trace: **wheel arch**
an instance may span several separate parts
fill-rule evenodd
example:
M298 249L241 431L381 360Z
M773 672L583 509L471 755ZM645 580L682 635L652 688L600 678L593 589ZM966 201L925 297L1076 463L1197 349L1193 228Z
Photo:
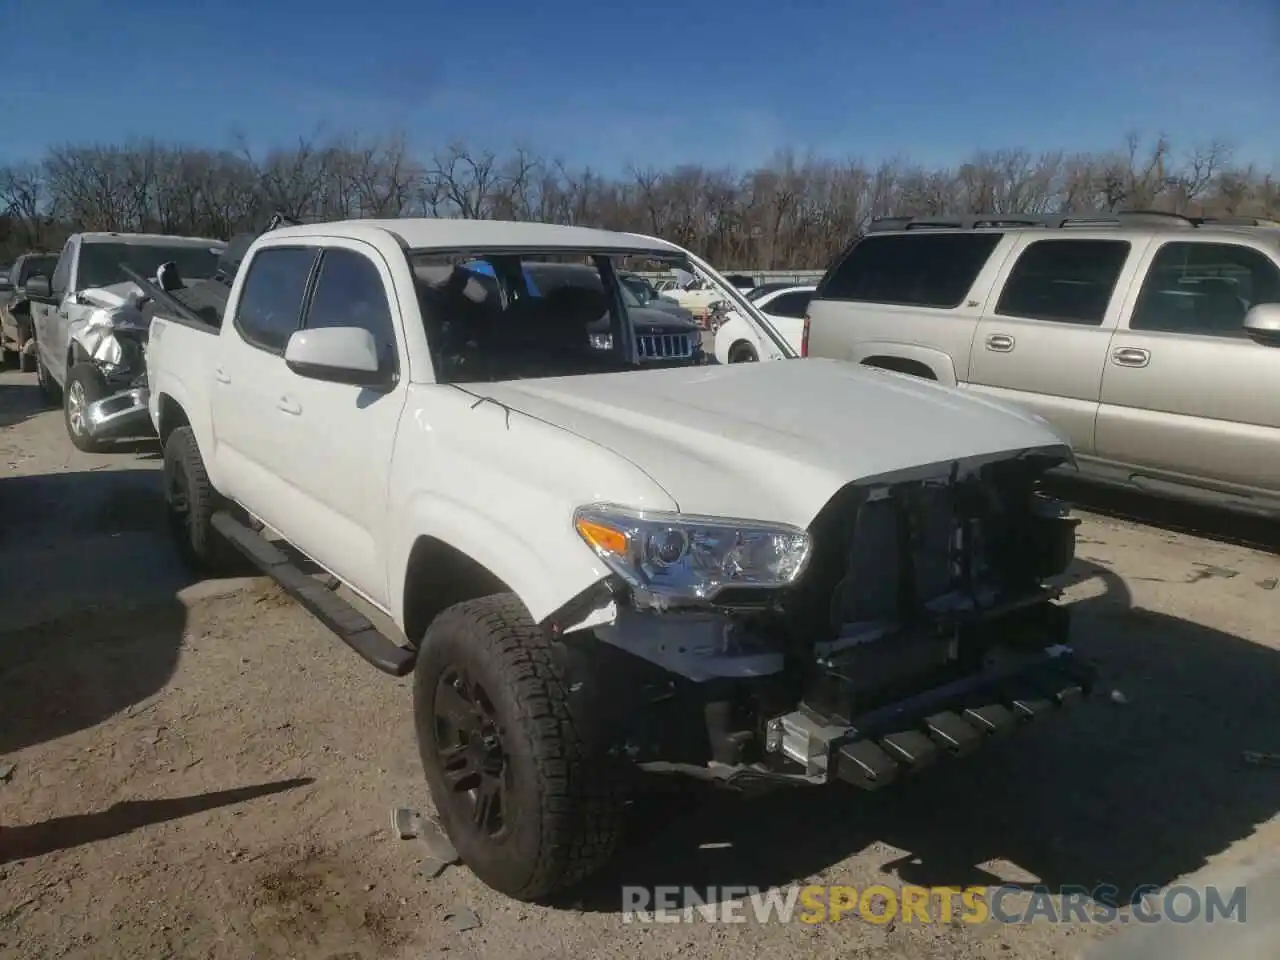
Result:
M430 625L441 612L457 603L501 593L516 593L505 581L486 566L451 544L429 533L416 538L410 551L404 579L402 602L404 633L411 643L417 644Z
M918 360L892 356L878 355L863 359L862 364L868 366L920 377L924 379L937 381L938 377L928 365Z
M845 359L860 364L905 373L937 381L943 385L953 387L958 383L956 367L952 357L949 353L930 347L914 343L879 340L859 342Z

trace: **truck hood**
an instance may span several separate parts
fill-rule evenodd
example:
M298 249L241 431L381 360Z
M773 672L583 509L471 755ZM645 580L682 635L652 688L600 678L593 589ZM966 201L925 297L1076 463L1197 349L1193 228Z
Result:
M107 308L113 308L123 306L131 299L142 295L141 289L135 284L129 281L124 281L113 285L83 289L80 293L81 297L95 306Z
M704 366L469 385L469 391L566 430L622 456L664 488L684 513L757 519L807 526L838 489L853 481L908 479L945 473L953 462L979 463L1035 449L1051 449L1064 460L1072 459L1068 443L1040 418L996 402L911 377L835 361L808 359L721 366Z

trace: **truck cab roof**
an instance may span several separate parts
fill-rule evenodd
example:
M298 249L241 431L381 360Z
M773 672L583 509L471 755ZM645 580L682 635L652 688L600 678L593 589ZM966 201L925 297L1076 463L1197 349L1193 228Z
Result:
M353 220L284 226L270 232L271 238L292 239L341 236L360 238L375 232L393 235L403 247L413 250L455 250L473 247L497 248L517 250L521 248L589 250L621 254L630 253L652 253L668 256L684 254L682 248L663 240L641 235L574 226L507 221L429 218Z

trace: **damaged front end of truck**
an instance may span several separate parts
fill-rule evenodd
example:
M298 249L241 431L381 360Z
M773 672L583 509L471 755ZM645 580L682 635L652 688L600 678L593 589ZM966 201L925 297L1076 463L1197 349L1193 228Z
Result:
M83 405L84 430L95 440L144 435L150 432L151 426L147 411L148 393L145 353L150 321L142 314L142 298L135 290L119 297L110 289L83 291L82 297L95 305L86 322L73 335L79 355L93 364L102 380L104 395Z
M1071 455L1057 447L942 464L924 471L851 483L838 492L805 530L731 522L645 515L603 505L578 511L578 531L614 571L611 577L548 625L562 639L572 671L595 684L593 710L618 737L618 748L644 770L689 775L737 786L764 781L814 785L839 780L874 790L946 756L959 756L1091 691L1095 671L1069 647L1070 612L1052 582L1074 559L1076 519L1039 488L1041 475Z

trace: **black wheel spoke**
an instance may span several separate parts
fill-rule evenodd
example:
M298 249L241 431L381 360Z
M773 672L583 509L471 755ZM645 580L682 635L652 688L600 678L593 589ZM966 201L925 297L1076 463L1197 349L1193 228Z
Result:
M467 792L474 789L480 784L481 774L473 761L472 754L467 744L462 744L441 750L441 767L446 781L454 792Z
M491 833L501 827L503 811L502 806L502 783L497 777L484 776L473 798L472 819L475 826L486 833Z
M505 782L509 774L496 708L484 689L461 668L444 670L436 686L434 705L435 740L440 773L450 793L441 801L451 805L460 820L482 835L493 836L502 831L508 818Z
M435 710L438 717L446 721L453 729L474 732L479 720L475 704L468 698L463 678L459 678L453 683L442 683L437 690Z

